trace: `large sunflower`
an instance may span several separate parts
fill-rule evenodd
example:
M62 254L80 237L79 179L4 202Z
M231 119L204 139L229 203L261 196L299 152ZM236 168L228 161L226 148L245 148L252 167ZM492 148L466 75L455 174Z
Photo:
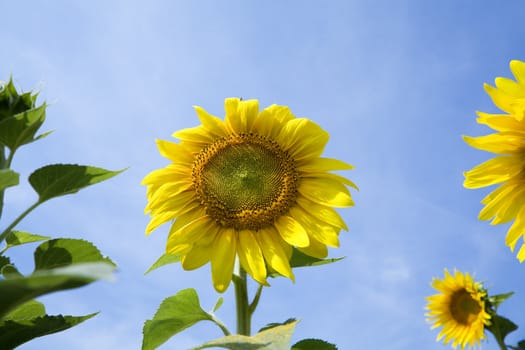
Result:
M485 206L478 215L481 220L492 220L491 224L503 224L514 220L507 233L506 242L513 252L519 239L525 237L525 63L514 60L509 65L517 81L500 77L495 79L495 87L485 84L485 89L492 99L495 105L507 114L490 114L478 112L478 123L487 125L498 132L489 135L477 137L463 137L470 146L486 151L494 153L499 155L465 172L464 186L468 188L477 188L500 184L500 186L481 201ZM525 246L523 242L517 254L520 263L525 259Z
M207 113L203 108L194 107L202 125L175 132L173 136L179 139L179 143L157 140L159 152L173 162L167 167L153 171L144 178L143 184L147 185L148 202L145 211L150 213L152 219L146 229L147 235L164 222L172 222L166 248L167 253L180 255L183 268L187 270L196 269L210 262L214 288L220 292L225 291L231 281L234 262L237 256L240 265L258 282L265 285L269 269L293 280L289 261L293 246L308 255L321 258L327 256L327 246L336 248L339 244L338 235L341 228L347 230L346 224L334 208L352 206L353 202L347 186L355 186L350 180L329 171L353 169L351 165L339 160L320 157L329 137L328 133L308 119L295 117L286 106L273 105L259 112L258 100L243 101L237 98L225 99L225 121Z
M445 268L445 275L444 279L438 279L434 278L432 282L432 287L441 293L427 297L427 321L432 323L432 329L439 327L443 327L437 337L437 342L443 338L443 344L452 343L453 349L459 346L462 350L468 347L469 349L480 345L480 341L485 339L485 326L489 324L490 316L485 309L485 305L486 291L482 288L481 283L475 282L469 274L456 271L452 276Z

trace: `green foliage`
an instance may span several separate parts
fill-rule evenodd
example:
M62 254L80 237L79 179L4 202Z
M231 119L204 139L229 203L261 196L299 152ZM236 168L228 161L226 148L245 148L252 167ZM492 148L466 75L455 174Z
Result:
M35 317L16 319L2 321L0 324L0 344L6 349L12 349L37 337L43 336L62 331L72 327L96 315L98 313L95 313L84 316L61 316L63 315L52 316L46 315Z
M488 299L489 303L496 309L498 308L500 304L509 298L514 294L514 292L510 292L508 293L501 294L490 296Z
M43 202L52 198L74 193L78 192L81 189L108 179L122 172L124 170L116 171L111 171L96 167L68 164L55 164L42 167L34 171L29 177L29 181L31 185L39 195L39 202Z
M81 287L100 279L111 279L116 265L108 258L103 256L93 244L80 239L50 239L50 237L15 230L16 225L36 207L49 199L77 192L81 189L113 177L122 171L112 171L90 166L66 164L46 165L33 172L28 180L39 196L39 200L20 215L0 233L0 244L5 242L0 254L0 349L12 349L34 338L61 331L76 325L96 315L77 316L47 315L43 304L35 299L41 295ZM3 209L5 189L19 184L19 174L10 168L15 151L22 146L41 139L50 133L37 134L46 117L46 104L36 107L37 94L25 93L19 95L11 80L7 84L0 86L0 217ZM22 275L11 260L5 253L11 248L44 240L34 251L35 268L33 272L26 276ZM5 155L6 147L10 152Z
M50 237L33 234L27 232L21 231L10 231L6 238L6 249L16 246L35 242L42 241L50 239Z
M219 297L214 307L213 306L212 312L216 312L222 305L224 300L223 297Z
M504 317L495 314L491 316L491 325L487 326L487 330L489 330L497 339L501 339L501 341L504 341L505 337L510 333L516 330L518 326L510 320Z
M343 257L339 258L321 259L309 256L301 252L297 249L293 247L293 252L290 261L290 266L293 268L299 267L316 266L330 264L341 260L345 258Z
M180 262L180 255L175 254L175 255L165 253L144 273L147 274L156 269L165 265Z
M280 326L285 325L296 322L296 319L292 318L290 318L285 321L281 323L270 323L261 328L259 331L260 332L273 328Z
M270 328L250 337L239 335L232 335L208 342L198 347L193 348L192 350L198 350L207 348L218 347L233 350L289 350L291 338L295 328L297 321L295 321L290 323Z
M317 339L305 339L298 342L292 346L291 350L338 350L337 346L333 344L327 342L323 340Z
M181 291L175 295L167 298L163 301L152 319L145 322L143 329L143 339L142 350L148 350L155 349L176 334L200 321L206 320L213 321L213 317L201 308L197 292L193 289L189 288Z
M15 186L19 184L19 174L14 171L10 169L1 169L0 172L0 190L3 190L8 187Z

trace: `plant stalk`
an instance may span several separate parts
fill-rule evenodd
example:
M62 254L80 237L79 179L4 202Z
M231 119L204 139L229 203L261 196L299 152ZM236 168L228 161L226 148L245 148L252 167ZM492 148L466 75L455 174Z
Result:
M239 274L234 280L236 303L237 329L237 333L241 335L250 336L251 332L251 315L249 302L248 297L247 282L247 278L246 271L239 265Z
M0 235L0 243L4 240L14 227L33 210L39 205L43 202L38 201L30 207L17 217Z

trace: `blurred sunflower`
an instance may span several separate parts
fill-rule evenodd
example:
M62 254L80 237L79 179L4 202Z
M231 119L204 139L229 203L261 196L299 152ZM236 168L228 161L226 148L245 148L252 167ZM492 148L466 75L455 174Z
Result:
M229 286L236 257L242 267L260 284L265 284L269 269L293 280L293 275L289 262L293 246L311 256L321 258L327 256L327 246L335 247L339 245L338 236L340 229L347 230L346 224L334 208L352 206L353 202L347 186L356 187L350 180L329 171L353 169L351 165L339 160L320 157L329 137L328 133L307 118L296 118L286 106L273 105L259 112L258 100L243 101L237 98L225 99L225 121L195 106L201 125L175 132L173 136L179 139L179 143L157 140L159 152L173 163L147 175L143 181L147 188L148 203L144 211L150 214L151 220L146 229L147 235L164 222L172 221L167 243L166 253L180 255L183 268L187 270L196 269L210 262L213 282L216 291L223 292Z
M434 278L432 282L432 287L441 293L426 298L428 302L426 309L429 311L426 314L428 322L432 323L432 329L439 327L443 327L437 337L437 342L443 338L443 344L451 343L454 349L460 346L461 350L467 348L479 347L480 341L485 339L485 326L490 325L490 315L486 312L485 307L486 291L482 288L481 283L475 282L469 274L456 271L453 276L445 269L445 275L444 279L438 279Z
M477 122L488 126L498 132L486 136L474 137L464 136L464 140L472 147L497 154L497 156L483 163L464 173L465 177L464 186L468 188L478 188L498 184L502 184L481 201L485 206L478 215L481 220L492 220L491 224L502 224L514 220L506 235L506 243L513 252L519 239L525 237L525 62L513 60L509 65L517 81L499 77L495 79L496 88L485 83L484 87L496 106L508 114L490 114L478 112ZM525 259L525 246L523 242L517 254L518 258L522 263Z

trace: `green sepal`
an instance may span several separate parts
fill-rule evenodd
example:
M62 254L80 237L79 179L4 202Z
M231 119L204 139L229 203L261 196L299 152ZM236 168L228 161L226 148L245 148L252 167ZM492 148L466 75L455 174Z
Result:
M94 313L84 316L61 316L63 315L52 316L46 315L28 319L10 320L3 321L0 325L0 344L2 344L2 349L12 349L35 338L59 332L68 329L81 323L93 317L98 313Z
M43 105L6 118L0 121L0 143L10 149L11 153L13 153L21 146L35 141L49 134L49 133L35 137L35 135L45 120L45 116L46 104L44 103Z
M178 333L200 321L206 320L213 321L212 316L210 315L201 308L197 292L191 288L179 291L176 295L164 299L152 319L145 322L143 329L143 337L142 350L152 350L163 344L173 336Z
M323 340L317 339L303 339L292 346L291 350L338 350L337 346L334 344L329 343Z
M83 263L92 263L103 262L115 267L116 265L112 260L107 257L103 256L96 246L87 241L79 239L69 239L61 238L59 239L55 239L44 242L37 247L34 253L35 271L44 270L49 270L54 268Z
M491 317L491 324L485 328L489 331L496 337L503 341L507 335L519 328L515 323L508 319L504 317L500 316L494 313Z
M145 275L158 268L168 264L176 263L180 262L181 257L179 256L181 255L173 254L167 254L165 253L144 273Z
M9 117L26 111L34 108L37 98L37 94L32 94L29 92L19 95L13 83L11 78L7 84L3 84L0 88L0 122Z
M496 310L499 306L499 305L514 294L514 292L511 292L507 293L495 295L488 297L488 300L492 307L493 306Z
M5 188L15 186L19 184L19 174L16 172L10 169L1 169L0 172L0 191L4 190Z
M29 182L39 196L39 202L43 202L52 198L74 193L78 192L81 189L108 179L113 177L125 170L112 171L96 167L72 164L54 164L45 166L34 171L29 177Z
M0 312L0 319L20 305L41 295L63 290L71 289L80 287L100 279L111 279L114 268L111 264L103 262L91 263L76 264L64 267L48 270L41 270L37 271L31 275L24 277L12 278L4 280L0 280Z
M294 247L293 250L292 255L290 259L290 266L293 268L299 267L316 266L322 265L329 264L339 261L346 257L323 259L312 257L303 253Z
M5 250L12 247L35 242L42 241L50 239L51 237L34 234L28 232L20 231L10 231L6 237L6 245Z
M232 335L208 342L190 350L199 350L207 348L213 348L218 347L233 350L289 350L291 338L295 328L297 321L295 321L288 324L277 326L258 333L254 336Z

